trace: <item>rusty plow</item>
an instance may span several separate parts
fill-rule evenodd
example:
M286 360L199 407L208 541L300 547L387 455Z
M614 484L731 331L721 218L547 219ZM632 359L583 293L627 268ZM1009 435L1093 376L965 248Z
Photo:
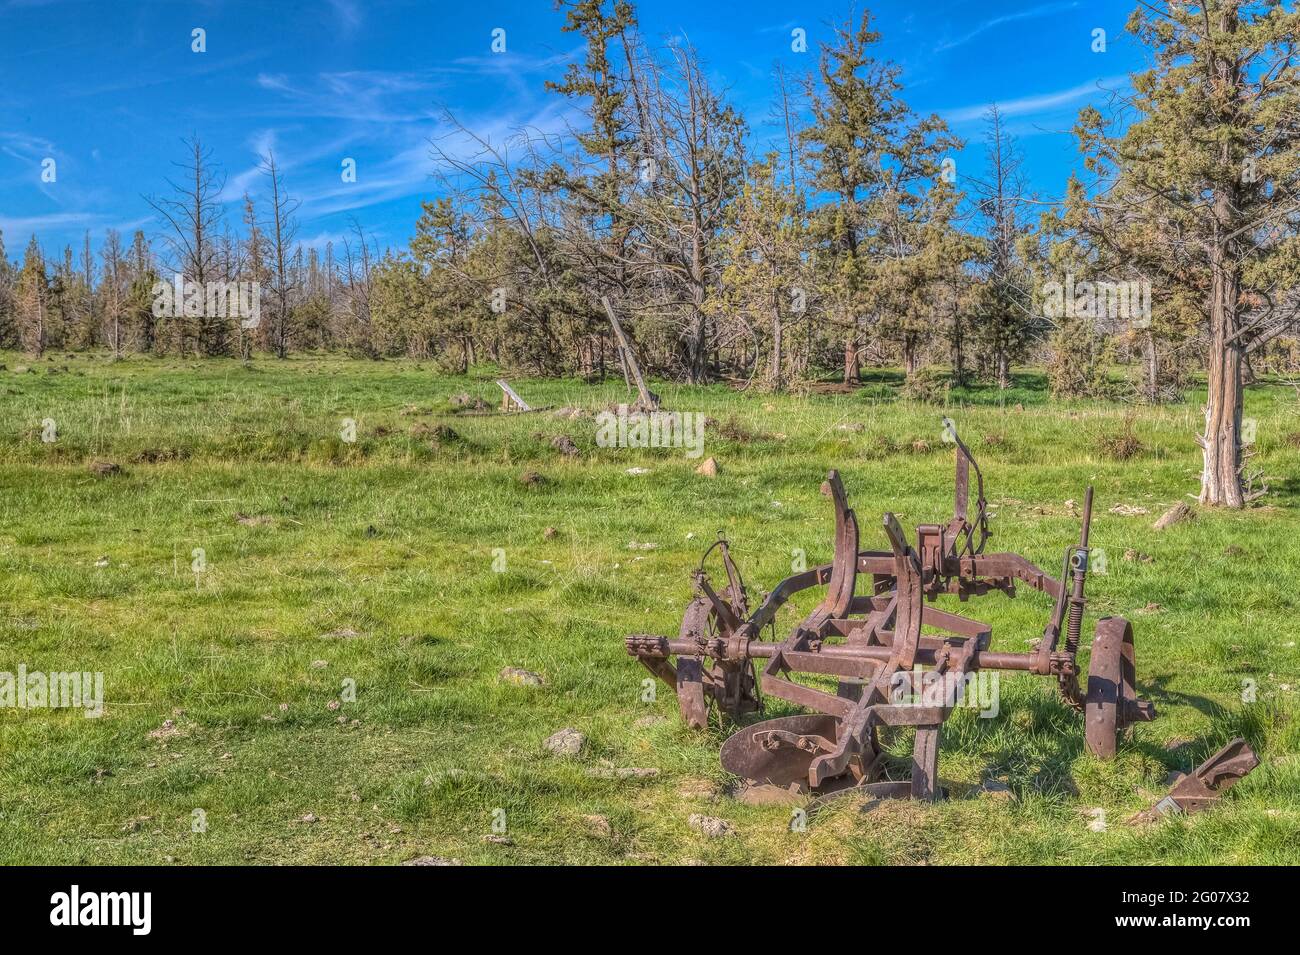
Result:
M1086 492L1079 541L1066 549L1059 579L1017 554L985 552L990 533L982 473L970 451L952 431L956 454L954 511L946 523L921 524L910 541L896 516L886 512L877 532L888 549L861 549L859 524L838 473L832 470L821 488L834 508L834 560L783 579L754 609L728 544L722 537L709 548L693 576L694 592L676 638L642 633L626 637L627 651L676 692L682 717L693 729L707 728L714 713L736 722L763 708L763 696L779 698L810 712L742 725L720 748L723 767L752 783L819 797L849 789L880 797L942 798L937 773L942 729L962 688L980 671L1024 672L1054 679L1065 704L1081 713L1087 748L1100 759L1114 757L1118 740L1130 724L1155 718L1153 705L1137 696L1132 628L1126 620L1110 616L1097 621L1086 682L1081 685L1078 663L1086 603L1092 488ZM995 651L989 624L934 606L941 595L964 602L996 592L1012 597L1021 586L1041 593L1053 603L1039 645L1032 653ZM777 611L797 593L824 587L822 601L782 639L774 634ZM910 775L891 780L880 739L906 729L914 735ZM726 583L716 587L704 564L716 552Z

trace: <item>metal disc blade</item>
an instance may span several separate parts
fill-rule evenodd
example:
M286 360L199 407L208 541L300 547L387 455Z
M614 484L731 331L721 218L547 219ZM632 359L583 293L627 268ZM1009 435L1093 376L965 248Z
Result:
M789 746L782 746L773 750L766 749L753 739L755 734L771 730L781 730L800 735L816 735L831 740L835 740L838 721L833 717L822 713L778 718L750 725L733 734L722 746L720 756L723 768L736 775L761 785L771 785L783 788L796 784L806 792L808 788L808 771L815 754Z

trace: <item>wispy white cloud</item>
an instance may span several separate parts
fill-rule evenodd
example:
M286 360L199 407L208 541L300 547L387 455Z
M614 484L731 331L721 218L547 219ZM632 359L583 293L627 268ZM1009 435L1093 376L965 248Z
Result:
M992 105L996 104L1004 117L1013 117L1044 113L1085 99L1091 96L1102 97L1127 83L1127 77L1121 75L1103 78L1063 90L1000 101L992 101L980 104L938 110L939 115L952 124L982 119Z
M1029 19L1034 19L1066 12L1078 8L1081 4L1076 0L1069 0L1069 2L1056 2L1044 4L1025 10L993 18L982 23L972 31L956 39L942 43L935 48L935 52L942 52L962 46L984 33L1007 23Z

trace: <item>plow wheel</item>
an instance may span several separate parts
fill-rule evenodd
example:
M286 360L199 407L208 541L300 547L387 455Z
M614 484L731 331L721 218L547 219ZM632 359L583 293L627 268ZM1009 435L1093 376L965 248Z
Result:
M1098 621L1092 646L1085 705L1086 742L1090 752L1102 759L1112 759L1116 752L1118 736L1131 722L1154 719L1154 708L1151 703L1138 699L1136 694L1134 648L1131 625L1123 618L1104 618Z
M715 661L706 662L707 656L683 656L676 659L676 691L682 718L692 730L708 728L710 711L715 707L733 719L761 707L752 663L746 661L725 666ZM681 637L695 640L702 645L720 636L716 610L711 601L701 596L688 606L680 631Z

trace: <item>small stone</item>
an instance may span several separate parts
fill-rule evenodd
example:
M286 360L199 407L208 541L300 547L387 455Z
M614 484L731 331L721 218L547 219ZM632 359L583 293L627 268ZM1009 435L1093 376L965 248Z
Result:
M1148 509L1144 507L1120 503L1110 509L1110 513L1122 516L1135 516L1144 515L1149 513Z
M559 435L551 440L551 446L561 454L565 456L578 456L579 450L572 440L568 435Z
M609 838L612 834L612 827L606 816L596 814L582 816L583 823L591 834L603 838Z
M1189 505L1184 502L1179 502L1155 522L1153 526L1155 530L1164 530L1178 523L1194 518L1195 514Z
M543 532L543 536L544 540L549 541L553 540L557 535L557 531L555 527L547 526Z
M502 681L521 686L544 686L544 680L540 674L526 669L514 667L505 667L500 672L499 677Z
M89 470L92 475L98 478L103 478L118 475L122 473L122 469L120 465L115 462L101 459L94 459L89 466Z
M638 466L626 469L625 473L632 476L637 476L651 473L650 469Z
M495 834L490 834L482 837L482 842L505 846L509 846L513 845L513 841L508 836Z
M479 411L487 409L488 405L484 400L478 397L473 397L466 393L460 393L450 397L449 402L452 407L457 408Z
M717 477L719 473L719 465L715 458L711 456L695 469L696 473L710 478Z
M688 819L688 825L699 831L708 838L718 838L733 835L736 829L730 822L717 817L708 816L700 814L691 814Z
M1089 830L1096 833L1105 832L1107 828L1104 808L1093 808L1088 810L1081 810L1082 814L1089 818L1088 827Z
M322 669L328 667L328 661L318 659L311 662L311 668L316 669Z
M306 824L313 824L321 820L320 818L313 813L308 813L299 818L298 822Z
M577 757L583 752L587 739L585 735L573 728L567 727L556 732L546 739L543 744L548 751L557 756L564 757Z

